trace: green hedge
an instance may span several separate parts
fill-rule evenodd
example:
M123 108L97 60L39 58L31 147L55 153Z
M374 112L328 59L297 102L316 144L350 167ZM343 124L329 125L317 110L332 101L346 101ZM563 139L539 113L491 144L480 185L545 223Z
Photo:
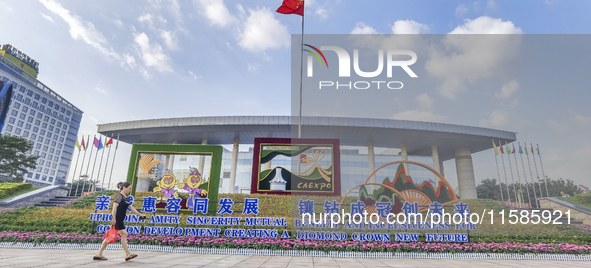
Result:
M30 189L33 185L30 183L0 183L0 198L2 198L6 196L8 196L16 192L21 190Z

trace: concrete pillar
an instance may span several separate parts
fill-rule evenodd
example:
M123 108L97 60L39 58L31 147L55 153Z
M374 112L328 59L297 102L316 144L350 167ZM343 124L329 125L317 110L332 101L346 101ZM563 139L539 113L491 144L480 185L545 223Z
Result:
M406 144L402 143L404 144L401 144L401 152L402 160L404 161L408 161L408 156L407 151ZM408 163L404 163L403 165L405 170L406 175L409 175L409 172Z
M476 199L477 195L475 182L475 178L470 148L466 147L461 148L457 148L455 151L455 158L457 174L459 189L459 194L461 199Z
M236 173L237 169L237 161L239 149L239 139L234 139L233 149L232 152L232 156L231 169L229 183L229 193L234 193Z
M440 158L439 161L440 172L443 177L445 178L444 170L443 159Z
M167 170L173 170L174 160L175 155L170 154L166 156L165 172ZM173 141L172 144L177 144L177 141Z
M199 158L199 164L198 169L201 174L205 174L204 173L203 171L204 167L205 156L201 155ZM203 139L201 144L203 145L207 145L207 139Z
M375 170L375 160L374 149L374 145L373 141L369 141L368 144L368 148L369 168L369 174L371 175ZM371 177L369 182L374 183L376 183L376 177L375 175ZM371 189L372 189L376 188L372 186Z
M438 150L437 146L432 146L432 151L433 165L435 170L441 174L441 169L439 157ZM441 181L439 177L435 176L435 180L436 184L435 187L437 188L439 184L440 180Z

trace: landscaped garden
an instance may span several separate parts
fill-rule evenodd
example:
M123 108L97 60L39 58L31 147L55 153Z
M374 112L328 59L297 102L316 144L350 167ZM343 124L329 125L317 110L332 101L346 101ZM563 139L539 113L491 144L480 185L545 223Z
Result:
M219 198L231 198L235 203L232 209L236 212L231 217L241 217L244 198L259 198L259 217L285 218L288 223L287 229L290 230L291 239L279 239L177 236L168 236L137 234L130 235L129 240L131 244L139 244L194 247L309 250L332 251L376 252L440 252L531 253L554 253L589 254L591 247L591 232L572 225L516 224L501 223L501 217L496 213L493 224L487 218L473 230L469 231L470 243L426 242L425 231L411 230L397 230L397 232L415 232L421 234L418 242L376 242L300 240L295 238L297 229L293 228L292 211L297 215L297 199L315 199L317 204L323 204L325 197L308 197L264 195L221 194ZM89 195L69 202L62 207L47 208L39 207L31 207L14 210L7 209L0 211L0 242L62 243L100 243L104 234L95 233L98 224L110 225L108 222L90 222L90 214L95 212L95 201L97 196L105 195L114 197L118 192L106 191ZM506 208L489 199L461 200L469 204L470 212L480 214L483 210L496 212ZM152 196L152 193L136 193L134 206L140 210L143 204L142 197ZM182 219L176 227L201 227L188 224ZM165 226L161 224L129 223L135 226ZM200 226L204 228L216 228L225 229L234 227L224 226ZM267 229L274 228L283 233L284 227L261 227ZM167 212L159 210L156 215L163 215ZM354 231L369 232L373 230L347 230ZM239 226L245 229L258 227ZM110 213L110 211L100 211L100 213ZM453 228L447 232L457 232ZM353 201L346 198L345 203Z

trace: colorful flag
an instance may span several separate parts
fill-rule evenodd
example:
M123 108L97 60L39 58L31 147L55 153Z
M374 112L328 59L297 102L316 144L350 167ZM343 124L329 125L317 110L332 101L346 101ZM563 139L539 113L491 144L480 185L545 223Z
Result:
M86 142L86 145L83 146L87 146L85 148L86 151L88 145L90 145L90 136L89 134Z
M500 141L499 140L500 145L499 145L501 153L504 154L504 150L502 145Z
M278 8L276 12L283 14L296 14L302 16L304 16L304 1L302 0L284 0L281 6Z
M533 144L531 144L531 153L534 154L533 148Z
M540 146L536 145L537 146L536 150L538 155L540 155L540 152L539 147Z
M506 144L506 148L507 154L511 154L511 151L509 146L507 145L509 144Z
M109 145L111 145L113 142L113 138L111 135L111 137L105 144L105 145L108 149Z
M523 154L523 149L522 151L523 147L522 149L521 145L519 145L519 153L522 154Z
M86 150L86 146L84 138L82 136L82 140L81 147L85 150Z
M524 144L525 148L525 153L528 157L529 154L527 148L527 144Z
M94 144L97 149L98 150L102 149L104 147L102 143L102 137L99 138L101 139L96 139L96 138L95 136L94 143Z
M77 147L80 152L81 150L81 146L78 140L79 139L76 139L75 146Z
M512 144L513 148L512 152L514 155L516 151L515 150L514 144Z
M498 151L495 142L494 144L494 139L493 142L492 140L493 144L495 155L498 155Z

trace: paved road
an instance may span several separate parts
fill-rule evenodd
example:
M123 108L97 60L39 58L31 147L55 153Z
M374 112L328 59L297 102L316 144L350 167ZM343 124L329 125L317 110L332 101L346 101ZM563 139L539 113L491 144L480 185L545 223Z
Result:
M459 267L524 267L567 267L571 268L586 267L591 267L591 263L582 261L539 261L517 260L429 260L407 259L355 259L299 257L243 256L221 255L207 255L136 251L139 257L128 262L124 261L124 255L123 251L106 250L104 255L109 259L105 261L91 261L95 251L85 250L21 249L9 249L1 248L0 253L0 267L9 267L13 268L22 267L186 267L311 267L369 267L373 268L382 267L448 267L452 266Z

